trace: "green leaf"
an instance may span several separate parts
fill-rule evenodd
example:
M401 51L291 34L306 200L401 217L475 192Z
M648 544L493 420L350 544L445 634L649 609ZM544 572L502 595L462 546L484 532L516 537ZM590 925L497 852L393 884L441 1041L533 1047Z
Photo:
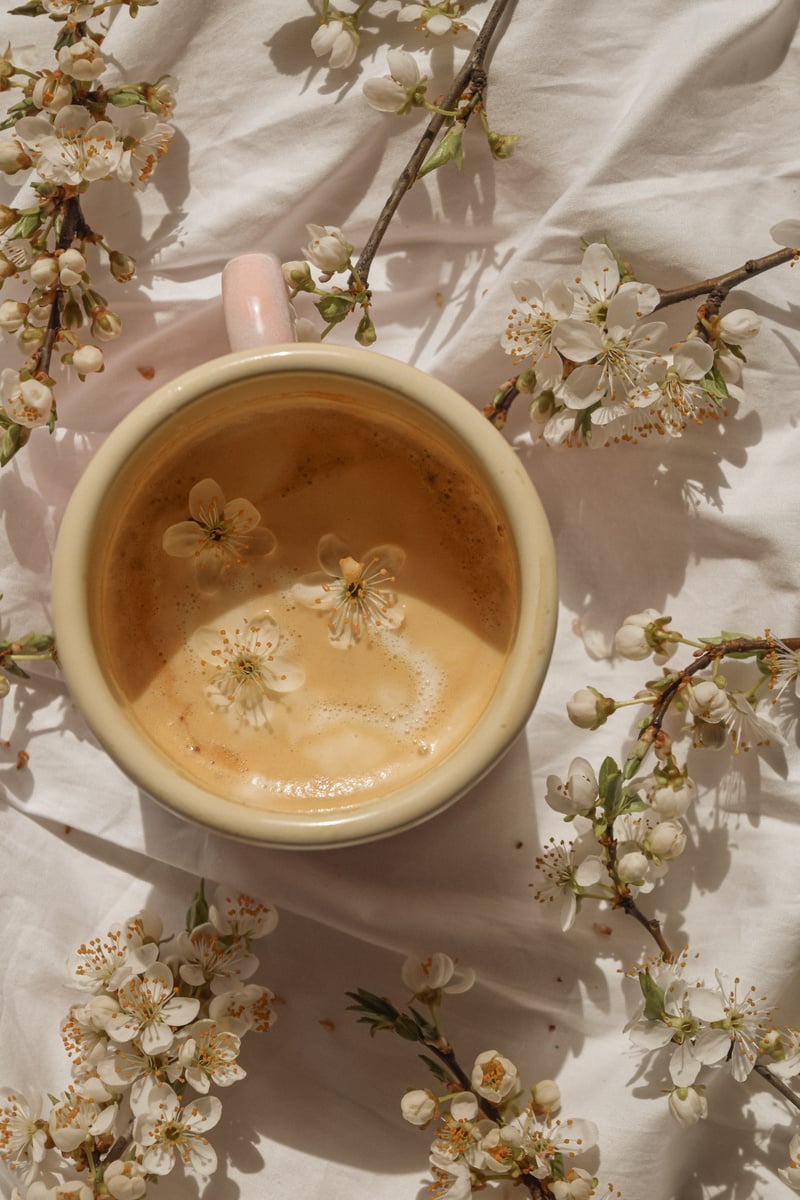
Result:
M711 369L700 381L704 389L711 398L717 402L729 398L729 392L724 378L717 367L713 366Z
M436 148L426 160L417 173L417 178L421 178L431 171L452 161L458 170L462 168L463 160L462 142L464 127L462 123L456 123L449 128Z
M334 295L328 294L323 296L315 306L322 317L328 324L337 324L346 318L353 309L355 302L353 298L345 295Z
M20 15L35 16L41 14L44 10L41 0L28 0L30 2L9 10L10 15Z
M660 1020L664 1011L664 990L656 984L649 972L646 970L639 973L638 977L645 1004L644 1016L650 1020Z
M13 228L12 232L8 235L9 240L20 239L27 239L38 229L42 221L42 216L41 212L38 208L35 212L28 211L17 223Z
M601 766L598 780L600 797L605 798L609 787L615 776L619 775L619 768L613 757L607 756L604 760Z
M193 897L186 915L186 931L190 932L199 925L204 924L209 920L209 910L204 889L204 880L201 879L198 890Z
M424 1054L420 1054L419 1057L423 1063L427 1066L436 1079L445 1085L449 1085L454 1078L444 1069L442 1065Z
M0 441L0 467L6 465L27 442L30 436L29 428L12 423L6 429Z
M742 362L746 362L747 360L745 355L740 345L725 342L724 344L731 353Z

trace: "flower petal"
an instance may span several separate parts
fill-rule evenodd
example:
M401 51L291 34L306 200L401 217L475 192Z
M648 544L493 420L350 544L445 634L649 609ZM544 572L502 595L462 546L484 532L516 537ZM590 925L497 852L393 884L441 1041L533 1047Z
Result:
M200 525L195 521L182 521L171 526L163 533L162 546L167 554L176 557L189 557L198 553L206 540L206 536Z

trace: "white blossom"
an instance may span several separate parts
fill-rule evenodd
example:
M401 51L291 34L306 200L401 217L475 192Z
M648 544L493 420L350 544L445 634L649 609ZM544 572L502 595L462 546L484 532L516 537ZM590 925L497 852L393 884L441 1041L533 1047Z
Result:
M575 757L570 764L566 780L563 784L557 775L549 775L547 781L546 803L554 810L567 816L573 816L593 808L598 798L598 782L594 771L590 763L582 757Z
M792 1138L789 1144L789 1150L790 1160L788 1168L782 1168L778 1170L778 1174L793 1190L800 1191L800 1134L795 1134Z
M210 707L226 714L235 724L261 728L269 725L275 697L295 691L305 682L305 670L279 649L281 637L277 622L265 611L249 619L245 617L235 629L201 628L194 637L193 644L200 657L200 666L211 671L203 691Z
M405 563L405 552L397 546L381 545L365 551L358 559L351 553L350 548L334 534L322 536L317 551L322 571L304 579L293 586L292 595L304 606L331 614L328 624L328 639L338 649L347 649L374 631L395 630L403 624L405 614L391 586Z
M72 364L79 373L83 375L90 373L102 371L104 366L104 358L102 350L94 345L87 344L79 347L74 351Z
M646 793L647 802L650 806L661 818L668 819L682 817L688 809L696 790L694 783L687 776L683 776L669 784L658 785L656 781L652 780Z
M221 1027L227 1029L241 1037L248 1031L266 1032L274 1022L276 1013L270 1004L274 1001L274 994L268 989L256 984L246 984L242 986L235 986L213 997L209 1004L209 1017Z
M60 70L67 76L85 82L94 81L104 72L105 64L98 43L91 37L84 36L75 42L64 46L58 52L58 62Z
M449 993L458 994L469 990L475 982L475 972L470 968L457 968L455 961L443 952L437 952L423 960L412 956L406 958L401 969L401 977L405 986L416 996L432 993Z
M521 1086L518 1070L512 1062L495 1050L489 1050L477 1055L471 1074L471 1085L478 1094L492 1103L499 1104L520 1092Z
M112 175L118 167L123 148L113 125L107 120L96 121L85 106L67 105L59 109L52 119L42 114L22 118L15 126L16 134L35 156L37 169L42 178L55 183L77 185L85 181L92 181Z
M46 1122L42 1118L42 1108L41 1097L30 1101L21 1092L3 1087L0 1091L0 1157L8 1161L12 1167L22 1171L25 1184L35 1179L45 1156L48 1133Z
M571 316L575 299L565 284L557 282L544 291L533 279L512 284L518 302L509 315L507 325L502 337L503 348L518 364L529 359L536 375L533 397L557 387L563 377L564 363L553 342L553 337L559 322Z
M123 108L110 108L109 117L123 141L124 148L117 168L117 177L140 189L148 182L157 163L167 151L175 131L173 126L160 120L156 113L144 110L139 105Z
M597 1180L587 1171L579 1167L574 1167L567 1170L563 1178L554 1180L548 1186L555 1200L588 1200L593 1195Z
M32 93L33 104L38 108L54 114L64 107L72 102L72 89L68 82L59 74L45 73L35 82Z
M158 954L157 942L161 933L161 923L158 917L146 910L128 919L123 925L114 925L105 936L92 938L80 946L70 961L70 969L73 983L82 989L92 992L115 991L132 975L141 974L156 961Z
M0 406L11 420L22 426L31 427L41 426L48 422L52 408L53 398L52 389L46 384L34 379L22 380L18 372L10 368L5 368L0 375Z
M686 831L678 820L665 820L656 825L648 835L647 843L652 854L660 860L670 860L679 856L685 848L687 839Z
M220 1087L230 1086L245 1077L245 1072L237 1063L241 1040L234 1034L218 1027L213 1020L202 1020L184 1029L181 1034L181 1041L177 1058L184 1071L187 1084L201 1094L207 1094L212 1083Z
M118 1107L116 1103L103 1104L102 1102L80 1094L75 1088L70 1088L52 1108L48 1123L50 1135L57 1148L65 1153L70 1153L88 1139L113 1132Z
M270 934L277 926L278 914L276 909L242 892L220 885L215 890L209 906L209 920L220 933L234 935L238 937L259 938Z
M215 480L206 477L191 488L188 500L190 519L169 526L164 533L162 543L164 551L173 557L190 558L195 562L198 581L202 591L215 591L219 586L223 576L243 563L246 558L269 554L276 544L275 535L260 523L260 514L251 502L243 498L226 501L222 490Z
M409 111L420 92L421 77L416 59L404 50L392 49L387 52L389 75L367 79L363 86L363 93L369 104L378 111L400 114Z
M329 56L329 68L340 69L350 66L355 58L358 46L358 35L352 27L339 18L333 18L318 28L311 39L311 49L317 57Z
M166 1084L160 1084L150 1089L148 1113L137 1116L133 1128L133 1138L141 1153L141 1162L146 1172L161 1175L169 1174L175 1164L176 1155L202 1177L212 1174L217 1166L217 1156L204 1134L216 1125L221 1115L222 1107L217 1097L204 1097L192 1100L183 1107L173 1089Z
M146 1054L154 1056L170 1048L174 1039L173 1028L188 1024L197 1015L200 1001L194 998L175 995L173 976L166 964L158 962L140 975L129 978L118 990L120 1010L109 1017L106 1027L111 1038L119 1042L127 1042L136 1038Z
M561 928L566 932L574 923L579 907L580 897L591 887L599 882L606 873L602 858L596 854L588 853L589 839L582 841L578 840L568 847L562 841L558 843L551 839L551 843L536 860L536 864L544 879L535 894L535 899L543 903L552 902L560 895L561 901Z
M214 995L233 989L253 974L258 969L258 959L248 951L244 942L237 939L228 944L211 924L196 926L191 932L182 931L176 938L177 950L183 960L179 968L180 978L194 988L209 984Z
M353 247L346 239L341 229L337 227L308 224L306 228L310 238L309 245L301 249L306 259L328 276L348 268Z

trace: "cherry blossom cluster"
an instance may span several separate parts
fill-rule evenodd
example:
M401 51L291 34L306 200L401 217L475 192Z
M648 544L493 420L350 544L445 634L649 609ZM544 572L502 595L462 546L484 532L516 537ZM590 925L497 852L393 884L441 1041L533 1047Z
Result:
M609 755L597 772L585 757L574 758L564 780L553 774L547 781L546 803L570 822L578 834L570 844L553 839L537 862L543 878L536 895L544 903L560 899L562 928L570 928L583 901L590 898L619 907L650 890L687 845L684 818L696 794L695 785L676 757L676 744L685 733L695 747L720 749L730 744L735 753L784 740L775 720L762 710L783 700L800 699L800 639L750 638L727 634L714 638L693 641L670 627L671 618L651 608L627 617L614 637L619 655L637 662L651 656L661 665L661 676L651 680L630 700L618 701L589 686L579 689L566 704L570 720L590 731L605 723L611 714L630 705L650 707L650 713L639 722L639 736L621 766ZM665 664L680 643L694 649L694 660L683 670L670 670ZM735 684L721 672L725 659L749 661L750 672ZM644 760L652 752L655 763L648 773L642 771ZM663 725L668 717L678 723L672 734Z
M28 61L28 53L7 48L0 58L0 89L16 96L0 126L0 172L28 183L29 191L17 207L0 206L0 285L16 294L0 303L0 331L15 336L24 360L20 369L5 368L0 375L0 464L4 464L26 443L33 427L47 425L52 432L56 419L55 382L50 370L54 354L82 380L104 368L103 344L120 335L121 319L94 285L89 268L93 254L103 254L112 277L120 283L132 279L136 264L128 254L108 246L101 234L88 226L80 201L91 183L114 178L137 189L144 187L175 133L168 120L175 103L175 79L165 76L156 81L104 86L102 14L110 7L109 0L30 0L14 13L47 17L57 25L53 61L43 68ZM159 0L122 0L133 17L144 3L151 5Z
M82 1002L72 1005L61 1027L61 1036L72 1065L72 1079L65 1091L44 1100L7 1088L0 1089L0 1155L15 1172L20 1200L108 1200L139 1200L158 1179L172 1171L178 1161L202 1179L216 1170L217 1156L206 1135L220 1121L222 1106L210 1089L228 1087L246 1075L238 1062L241 1040L248 1031L267 1031L274 1020L271 991L248 981L259 966L250 944L276 928L276 910L250 897L219 886L208 903L202 886L190 909L185 932L164 939L159 916L146 910L81 945L70 962L71 983L85 994Z
M728 384L740 384L744 355L740 344L758 333L761 320L749 309L737 309L722 316L714 315L690 331L684 340L668 347L668 326L651 317L662 301L657 287L634 279L630 270L605 243L593 243L586 248L580 267L570 281L558 280L545 287L532 280L514 284L517 303L510 313L502 338L503 348L521 369L515 387L529 397L532 437L553 446L605 446L622 441L635 441L652 433L680 436L687 424L718 415L728 395Z
M759 1062L768 1066L772 1075L784 1081L800 1075L800 1030L774 1024L775 1011L753 985L746 988L738 977L731 982L715 971L716 985L708 986L704 978L686 976L688 955L685 951L672 962L651 961L630 974L637 976L641 991L641 1002L626 1028L634 1045L646 1051L668 1053L668 1072L671 1088L665 1088L670 1112L680 1125L691 1126L708 1115L707 1086L697 1081L705 1069L725 1071L737 1082L745 1082Z
M462 993L474 984L475 972L457 968L452 958L440 951L423 960L408 958L402 968L402 981L412 994L404 1012L388 1000L361 989L348 995L356 1002L351 1006L373 1033L384 1029L426 1047L421 1057L437 1080L437 1087L409 1089L401 1099L401 1114L411 1125L435 1130L428 1159L433 1178L429 1190L439 1200L464 1200L495 1185L513 1182L533 1197L560 1200L588 1200L594 1193L598 1180L575 1160L598 1145L598 1129L592 1121L560 1117L561 1097L557 1082L546 1078L525 1089L514 1063L495 1048L478 1053L469 1072L463 1071L439 1026L438 1010L445 993Z

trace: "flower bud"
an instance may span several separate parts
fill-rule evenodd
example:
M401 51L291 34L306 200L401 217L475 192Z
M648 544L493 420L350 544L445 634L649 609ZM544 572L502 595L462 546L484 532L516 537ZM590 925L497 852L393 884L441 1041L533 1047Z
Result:
M0 282L17 274L17 267L4 253L0 252Z
M118 315L106 308L99 308L94 311L91 326L92 335L102 341L112 340L121 333L122 324Z
M647 876L649 868L649 863L643 852L636 850L632 850L621 855L617 862L617 873L622 882L633 883L644 880Z
M518 135L503 135L495 131L490 130L487 135L490 149L493 158L500 160L508 159L512 155L516 142L519 140Z
M30 310L26 303L18 301L7 300L0 304L0 328L10 333L17 332L25 322Z
M7 174L13 174L32 165L32 160L18 141L13 138L2 138L0 142L0 172Z
M676 784L659 787L648 795L648 802L651 808L661 817L666 819L682 817L686 813L693 797L695 786L688 777L684 777Z
M43 328L37 328L29 326L21 331L19 337L19 341L24 351L28 354L35 352L43 343L45 336L45 332Z
M5 205L0 205L0 232L4 232L17 222L19 215L16 209L10 207Z
M622 656L630 660L642 660L648 657L656 650L660 648L656 640L655 646L652 637L652 623L660 618L661 614L655 609L649 608L640 612L626 617L621 627L617 631L614 639L616 651Z
M512 1062L495 1050L489 1050L477 1055L471 1075L471 1085L474 1092L495 1104L501 1103L520 1091L520 1080L518 1070Z
M649 845L651 853L661 860L670 860L679 856L685 848L687 839L685 831L678 820L667 820L659 823L652 831L649 836Z
M426 1089L417 1089L408 1092L401 1098L401 1112L404 1119L411 1124L421 1127L427 1125L438 1113L438 1102L433 1093Z
M670 1113L679 1124L685 1127L690 1126L707 1117L708 1111L707 1100L700 1090L691 1087L677 1087L669 1094L668 1103Z
M86 261L84 255L76 249L70 248L62 252L58 259L60 282L65 287L72 287L79 283L86 269Z
M98 347L88 344L79 347L72 355L72 364L80 374L84 374L103 371L104 363L102 350Z
M40 77L35 84L32 93L32 99L37 108L52 113L56 113L61 109L72 102L72 90L70 86L64 79L60 72L54 73L47 73Z
M726 691L713 680L702 680L697 683L690 683L688 687L687 704L693 715L709 723L718 723L724 721L730 712L732 707Z
M606 697L592 687L578 689L567 703L567 709L570 720L579 727L592 730L601 726L616 709L616 702L610 698Z
M55 284L59 277L58 265L54 257L46 255L40 257L33 262L30 268L30 275L33 282L40 288L48 290Z
M554 1112L560 1107L561 1101L560 1090L558 1084L549 1078L536 1083L532 1089L532 1101L534 1109L538 1114L548 1114Z
M285 281L288 287L297 291L314 291L315 285L311 275L309 263L303 261L296 260L282 264L282 269Z
M327 274L332 274L347 269L353 246L348 243L341 230L337 227L326 226L324 227L310 224L306 226L311 240L308 246L303 248L304 255L312 264Z
M132 257L122 252L114 251L109 255L109 264L112 276L119 282L127 282L134 277L136 269L136 262Z

